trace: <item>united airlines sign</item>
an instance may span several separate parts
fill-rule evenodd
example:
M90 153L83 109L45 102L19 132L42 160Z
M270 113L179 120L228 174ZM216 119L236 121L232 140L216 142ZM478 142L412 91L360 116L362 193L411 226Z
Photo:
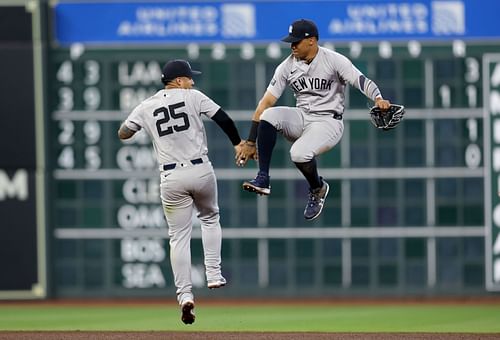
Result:
M439 40L454 38L482 40L500 37L500 26L496 25L496 14L500 9L498 0L458 0L454 1L436 0L406 1L306 1L302 2L272 1L225 2L221 1L179 2L164 1L152 2L56 2L53 39L62 45L75 43L96 44L135 44L153 43L169 44L197 42L224 42L228 43L249 42L274 42L284 35L290 23L303 16L316 22L320 32L320 39L340 41L361 40L406 40L410 39Z

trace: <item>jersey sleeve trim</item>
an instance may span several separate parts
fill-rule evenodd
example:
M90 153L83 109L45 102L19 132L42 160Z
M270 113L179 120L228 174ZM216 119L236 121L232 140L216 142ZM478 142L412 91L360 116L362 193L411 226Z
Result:
M142 127L134 121L126 120L125 122L125 126L131 130L133 131L137 131L141 130Z
M359 87L360 91L364 93L365 95L366 96L374 101L377 97L381 96L380 90L379 89L377 85L371 80L367 78L363 75L360 75L358 79Z

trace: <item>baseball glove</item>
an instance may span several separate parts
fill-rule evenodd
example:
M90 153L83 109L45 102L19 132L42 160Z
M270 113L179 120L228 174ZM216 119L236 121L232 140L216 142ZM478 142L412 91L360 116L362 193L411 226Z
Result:
M403 118L405 111L404 106L395 104L391 104L388 110L382 111L379 107L375 106L370 109L370 115L372 124L377 128L382 129L386 131L394 128L400 123Z

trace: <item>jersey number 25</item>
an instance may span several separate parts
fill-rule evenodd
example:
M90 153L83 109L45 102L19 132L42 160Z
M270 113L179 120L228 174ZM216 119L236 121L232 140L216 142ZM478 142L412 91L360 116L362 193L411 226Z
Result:
M153 112L154 118L163 113L163 117L157 120L156 125L158 132L160 137L171 134L175 131L178 132L186 130L190 127L188 116L185 112L176 112L176 110L185 106L184 102L174 104L170 105L169 104L168 108L164 107L160 107ZM174 124L165 126L162 124L168 123L172 117L172 120L183 120L182 124Z

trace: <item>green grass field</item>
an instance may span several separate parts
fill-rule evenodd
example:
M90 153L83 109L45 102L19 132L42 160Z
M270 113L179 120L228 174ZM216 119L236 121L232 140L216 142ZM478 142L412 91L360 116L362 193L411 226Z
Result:
M500 305L451 304L439 305L422 304L376 305L325 305L311 306L287 304L279 305L256 305L228 306L199 303L196 308L196 322L192 325L186 326L180 321L178 307L174 305L163 306L142 304L109 306L43 305L27 305L0 304L0 331L13 330L33 331L37 330L54 331L70 330L93 331L105 330L114 331L255 331L264 332L431 332L500 333Z

